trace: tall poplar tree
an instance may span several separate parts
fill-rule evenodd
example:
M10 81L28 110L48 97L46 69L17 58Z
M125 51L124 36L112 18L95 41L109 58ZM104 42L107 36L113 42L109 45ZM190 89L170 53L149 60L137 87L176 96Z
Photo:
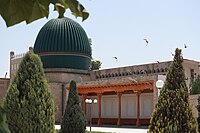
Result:
M158 102L154 108L150 122L149 129L149 133L197 133L198 131L197 123L194 117L193 116L192 111L189 104L189 96L188 89L185 82L185 76L183 67L182 62L183 62L183 58L181 54L181 50L177 48L175 51L175 54L174 59L168 70L165 83L162 89L161 90L160 95L158 99Z
M86 129L86 118L84 113L80 105L80 100L77 92L76 83L75 81L71 81L70 84L70 88L68 98L67 104L66 106L64 115L62 119L61 128L61 132L64 133L84 133Z
M17 72L9 87L4 103L4 108L6 112L8 124L9 128L12 133L52 133L55 131L54 124L55 124L53 99L52 99L44 73L41 61L38 56L31 52L28 52L25 56L20 64Z

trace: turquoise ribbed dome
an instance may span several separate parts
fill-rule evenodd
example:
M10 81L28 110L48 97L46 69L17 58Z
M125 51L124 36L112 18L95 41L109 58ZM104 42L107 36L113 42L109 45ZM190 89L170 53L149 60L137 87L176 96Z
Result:
M67 18L56 18L58 19L53 19L49 21L43 26L38 35L35 42L34 47L34 52L40 56L43 63L44 68L68 68L81 69L88 70L89 68L91 56L91 47L87 36L86 33L82 27L76 22L71 19Z

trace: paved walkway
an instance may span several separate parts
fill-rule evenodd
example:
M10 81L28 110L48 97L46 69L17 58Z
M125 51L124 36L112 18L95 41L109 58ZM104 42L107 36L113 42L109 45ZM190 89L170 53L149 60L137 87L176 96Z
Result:
M126 126L121 127L111 126L105 126L101 127L93 126L92 128L91 126L91 131L99 131L103 132L118 133L147 133L147 127L139 127L141 128ZM56 127L56 129L60 129L60 125L55 125ZM90 131L90 127L88 126L85 128L89 131Z

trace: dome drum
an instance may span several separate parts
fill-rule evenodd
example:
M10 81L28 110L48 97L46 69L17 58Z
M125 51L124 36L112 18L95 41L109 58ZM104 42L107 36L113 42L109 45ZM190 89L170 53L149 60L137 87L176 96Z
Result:
M73 55L47 55L43 56L40 56L41 59L43 63L43 67L46 68L67 68L78 69L87 70L89 67L90 61L91 59L85 56Z

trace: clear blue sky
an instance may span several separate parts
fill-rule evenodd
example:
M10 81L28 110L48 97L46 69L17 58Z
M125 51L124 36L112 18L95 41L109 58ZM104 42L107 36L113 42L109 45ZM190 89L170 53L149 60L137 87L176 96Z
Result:
M76 19L67 9L65 16L79 22L83 27L88 35L92 40L93 58L102 61L102 69L131 65L153 63L158 60L160 61L173 60L171 55L177 47L182 49L182 51L184 58L200 61L200 14L200 0L194 0L136 0L117 1L115 0L82 0L80 1L90 13L89 18L82 23L81 18ZM37 35L42 26L49 20L58 16L51 6L50 11L50 15L48 19L41 19L27 25L23 22L14 26L7 28L5 22L0 15L0 43L1 41L0 50L0 77L4 77L4 73L9 72L9 52L13 51L17 54L26 52L29 46L33 46ZM149 44L147 47L144 38L149 39ZM118 56L118 62L115 61L114 56ZM188 45L188 49L184 49L184 44Z

